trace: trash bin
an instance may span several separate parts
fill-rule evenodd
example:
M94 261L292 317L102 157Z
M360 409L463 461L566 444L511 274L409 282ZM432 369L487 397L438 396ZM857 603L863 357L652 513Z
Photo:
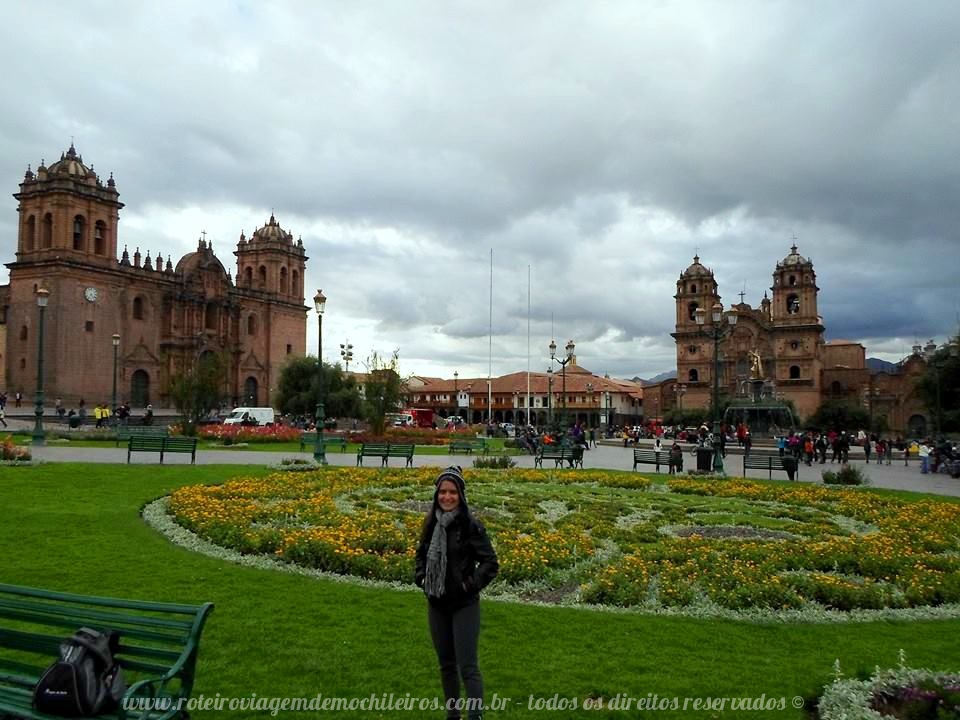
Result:
M697 458L697 471L709 472L713 470L712 466L713 450L705 447L701 447L696 450Z

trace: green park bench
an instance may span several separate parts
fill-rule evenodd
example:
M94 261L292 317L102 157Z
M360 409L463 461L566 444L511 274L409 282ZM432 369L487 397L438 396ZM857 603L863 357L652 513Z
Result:
M381 458L381 465L387 465L388 447L390 446L386 443L364 443L358 448L357 455L357 466L362 466L364 457L377 457Z
M300 437L300 452L304 452L307 447L312 451L316 444L316 431L303 431ZM333 446L339 446L341 453L345 453L347 446L347 440L341 436L328 436L324 435L323 441L325 450Z
M197 438L181 437L147 437L131 436L128 442L128 465L133 452L159 452L162 465L165 453L182 453L191 455L191 464L195 464L197 442Z
M634 448L633 455L633 470L636 471L639 464L646 464L655 465L655 471L659 474L661 465L669 467L669 451L658 451L638 448Z
M751 469L764 470L768 471L768 479L772 479L772 472L777 471L787 473L786 469L783 464L784 459L778 455L749 453L745 455L743 459L743 473L746 477L746 470ZM796 461L796 477L799 478L799 467L800 463Z
M120 707L131 708L127 713L116 709L95 717L117 720L124 717L150 720L187 719L186 705L193 690L200 636L214 604L187 605L138 601L78 595L4 584L0 584L0 716L36 720L53 720L53 716L39 713L32 708L33 689L46 668L59 658L59 644L82 627L119 632L119 647L115 655L128 686ZM152 702L141 709L137 702Z
M462 451L465 454L472 454L479 451L485 452L487 448L484 438L459 438L451 440L449 447L449 454L455 454Z
M565 461L572 467L578 467L583 468L583 448L576 446L567 447L549 446L544 446L538 452L535 457L535 467L542 467L543 459L555 461L555 467L561 467Z
M118 426L116 429L116 443L115 447L119 447L120 442L125 442L129 441L131 437L158 437L163 438L169 436L169 429L165 426Z
M403 458L406 462L405 467L412 467L412 462L415 449L415 444L399 444L389 443L387 454L384 460L385 465L389 457Z

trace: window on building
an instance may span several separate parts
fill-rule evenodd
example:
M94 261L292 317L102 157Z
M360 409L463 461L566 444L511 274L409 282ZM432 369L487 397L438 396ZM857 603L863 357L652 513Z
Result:
M143 299L139 296L134 298L132 311L133 315L133 319L140 320L144 319L144 307Z
M699 306L697 302L690 302L688 305L688 317L690 321L695 321L695 313Z
M208 303L205 312L205 328L209 330L217 330L217 309L216 305L212 303Z
M800 367L796 365L792 365L789 369L789 379L800 379L801 375Z
M256 335L257 328L256 327L256 316L252 314L247 318L247 332L250 337Z
M21 327L20 336L20 341L24 341L28 340L28 329L26 325L25 325Z
M53 219L51 213L47 213L43 218L41 232L41 242L44 249L52 247L52 239Z
M292 346L291 344L287 344L286 347L286 354L291 354L292 352Z
M290 291L291 294L297 296L301 296L299 273L297 270L292 270L292 279Z
M688 382L692 382L694 383L699 381L699 375L697 369L690 369L688 375Z
M20 368L21 370L25 369L26 365L26 363L25 358L21 358L20 363Z
M286 267L281 267L280 272L280 292L284 294L288 293L288 272Z
M106 232L104 223L101 221L97 221L95 225L94 240L94 250L95 254L100 255L106 254Z
M252 267L245 267L244 276L244 282L247 287L251 287L253 283L253 271Z
M93 321L87 320L89 321L85 321L85 331L88 332L93 332L94 328L94 321Z
M32 251L35 249L36 235L36 218L32 214L28 219L26 225L25 233L24 250L27 251Z
M796 286L797 282L796 276L792 275L791 274L788 278L788 285L791 286Z
M258 277L260 287L265 287L267 282L267 270L265 266L261 265L258 271Z
M73 226L73 249L81 251L85 250L85 221L84 217L79 215L74 217Z
M799 297L795 294L789 294L786 299L786 309L788 314L795 314L799 313L800 309L800 302Z

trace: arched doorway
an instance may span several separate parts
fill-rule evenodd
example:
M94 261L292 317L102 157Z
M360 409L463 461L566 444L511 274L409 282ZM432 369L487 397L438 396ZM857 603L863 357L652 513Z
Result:
M243 404L254 407L259 406L258 389L258 382L253 376L247 378L244 384L244 391Z
M150 403L149 389L150 381L148 373L141 369L134 372L131 378L130 400L132 407L144 407Z
M927 434L927 422L924 416L918 414L910 416L908 423L908 435L912 438L925 438Z

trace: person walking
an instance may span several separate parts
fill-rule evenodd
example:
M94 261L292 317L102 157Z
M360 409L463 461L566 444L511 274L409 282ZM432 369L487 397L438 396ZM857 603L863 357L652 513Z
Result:
M448 467L439 474L431 508L424 520L420 542L416 552L415 582L425 593L428 603L428 619L432 641L438 658L448 720L461 719L460 678L467 688L467 718L479 720L483 717L483 684L477 658L480 623L479 594L496 576L499 570L497 557L484 527L469 510L462 471L460 467Z
M930 447L927 440L923 440L919 444L918 456L920 460L921 466L920 470L921 474L928 474L929 468Z
M0 404L0 423L2 423L4 428L6 428L7 427L7 423L5 419L5 411L4 407Z
M865 437L862 442L863 447L865 456L865 463L869 465L870 461L872 444L870 437Z

